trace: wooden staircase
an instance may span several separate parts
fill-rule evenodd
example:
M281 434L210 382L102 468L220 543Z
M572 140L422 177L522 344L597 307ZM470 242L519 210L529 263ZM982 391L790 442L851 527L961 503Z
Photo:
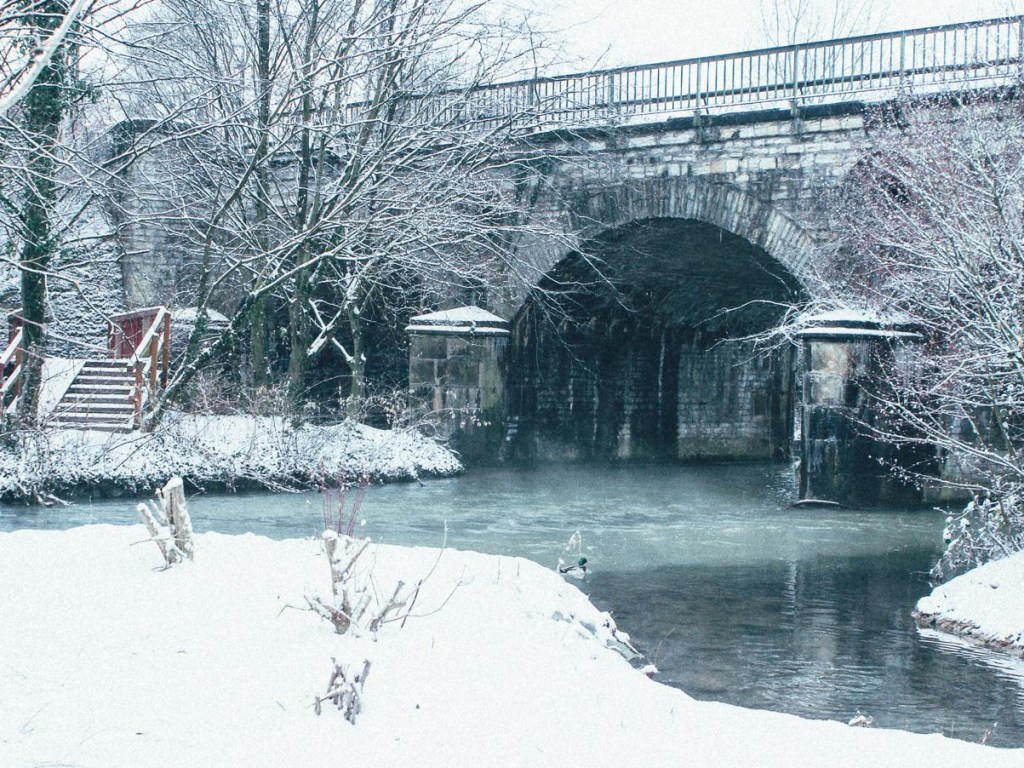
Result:
M112 432L127 432L148 427L146 420L159 390L166 386L168 378L170 343L170 312L164 307L158 306L112 316L108 336L111 358L86 360L52 413L51 424L55 427Z
M54 410L50 423L57 427L115 432L131 432L136 423L135 374L128 359L86 360Z
M157 306L111 316L108 327L110 358L86 360L50 415L49 425L53 427L114 432L128 432L152 427L148 421L159 393L167 384L169 376L171 315L165 306ZM0 421L13 414L20 396L24 356L22 328L12 322L17 316L9 316L10 336L6 349L0 349Z

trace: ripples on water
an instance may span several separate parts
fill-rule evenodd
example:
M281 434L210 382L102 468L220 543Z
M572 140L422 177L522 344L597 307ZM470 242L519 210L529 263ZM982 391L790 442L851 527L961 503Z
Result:
M440 545L447 522L449 546L524 556L553 567L572 533L579 529L592 570L581 586L601 608L609 610L660 669L662 682L677 686L698 698L845 721L861 711L879 726L931 732L1002 746L1024 746L1024 663L917 630L909 614L917 599L928 592L925 573L937 554L944 515L930 510L856 510L791 508L794 492L791 468L776 465L634 466L575 466L475 471L462 478L371 488L362 509L360 531L376 540L399 544ZM195 497L190 505L196 529L231 533L253 531L275 538L316 535L323 513L318 493ZM137 523L132 500L79 503L67 509L0 508L0 531L21 527L64 527L95 522Z

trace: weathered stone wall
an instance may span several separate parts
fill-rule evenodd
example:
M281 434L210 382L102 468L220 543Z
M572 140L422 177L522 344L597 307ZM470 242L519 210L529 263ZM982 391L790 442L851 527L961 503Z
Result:
M656 124L554 134L538 139L545 158L544 185L535 210L539 224L559 236L525 238L520 254L543 275L574 249L600 234L638 220L661 218L692 219L720 227L767 251L797 278L804 281L810 271L809 259L826 226L821 202L823 195L838 188L847 174L869 152L868 125L862 106L855 104L828 109L809 110L795 121L788 111L769 111L707 118L697 127L692 119L678 119ZM512 316L525 296L513 296L504 314Z
M791 451L793 403L790 353L778 352L765 356L755 354L749 343L725 342L708 347L696 344L678 329L619 326L587 339L576 338L566 345L549 336L526 352L533 360L520 359L512 372L512 410L518 421L512 447L517 457L556 460L628 459L655 460L761 459L787 459Z
M784 459L789 457L792 439L793 390L791 353L788 348L766 354L756 351L750 342L729 341L718 344L707 350L686 346L679 355L677 456L681 459L713 458Z
M802 343L804 379L803 386L800 499L821 500L852 505L919 503L922 491L915 483L903 480L893 471L895 467L914 467L916 473L938 472L934 454L925 447L898 445L877 436L876 429L883 434L898 429L899 425L887 422L885 412L878 404L879 388L886 379L882 372L890 366L900 344L913 342L897 336L851 328L845 335L822 336L812 328Z
M174 305L175 294L188 262L196 260L197 246L190 245L183 233L183 200L174 192L178 178L177 167L183 159L170 141L162 148L142 153L120 174L115 191L115 213L128 213L118 234L122 253L121 267L126 303L130 309L158 305Z
M497 362L503 359L507 337L439 335L412 335L410 339L409 387L412 392L429 404L433 412L442 413L450 420L457 420L460 415L492 410L503 407L503 382Z
M497 459L505 434L505 384L502 370L508 339L507 322L476 307L464 307L452 311L433 313L413 318L406 330L409 340L409 392L411 404L429 409L442 438L446 439L467 459L479 462Z

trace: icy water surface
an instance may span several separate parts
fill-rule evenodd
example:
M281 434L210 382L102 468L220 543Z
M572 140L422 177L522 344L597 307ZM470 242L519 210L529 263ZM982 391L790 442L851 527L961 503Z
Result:
M929 591L925 573L938 551L943 514L929 510L794 509L789 506L795 495L791 467L775 465L631 466L620 467L572 466L474 471L463 478L371 488L360 513L360 531L376 540L399 544L440 545L447 538L448 546L528 557L553 567L576 529L592 569L579 585L602 608L610 611L661 671L659 679L702 699L846 721L860 711L880 726L930 732L1001 746L1024 746L1024 664L999 655L962 646L916 629L909 615L917 599ZM252 531L276 538L315 535L324 511L319 494L195 497L190 505L196 529L233 533ZM21 527L63 527L94 522L138 522L130 499L45 510L0 506L0 531Z

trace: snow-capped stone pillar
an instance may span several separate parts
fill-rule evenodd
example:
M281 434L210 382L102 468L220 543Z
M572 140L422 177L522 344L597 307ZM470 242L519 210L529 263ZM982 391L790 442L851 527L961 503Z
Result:
M881 318L871 314L843 311L827 313L806 319L799 334L802 350L802 408L799 481L801 501L819 501L853 505L867 505L891 503L915 503L921 500L920 490L912 484L899 479L892 470L894 465L907 467L911 461L920 469L922 456L908 456L906 448L899 448L871 434L873 428L888 429L876 400L868 396L867 391L878 391L884 369L898 361L899 346L921 341L922 337L909 323Z
M502 362L510 333L508 322L476 306L466 306L413 317L405 330L410 340L409 373L409 389L411 404L424 404L439 420L441 435L448 438L463 457L472 460L496 459L505 435L504 415L505 404Z

